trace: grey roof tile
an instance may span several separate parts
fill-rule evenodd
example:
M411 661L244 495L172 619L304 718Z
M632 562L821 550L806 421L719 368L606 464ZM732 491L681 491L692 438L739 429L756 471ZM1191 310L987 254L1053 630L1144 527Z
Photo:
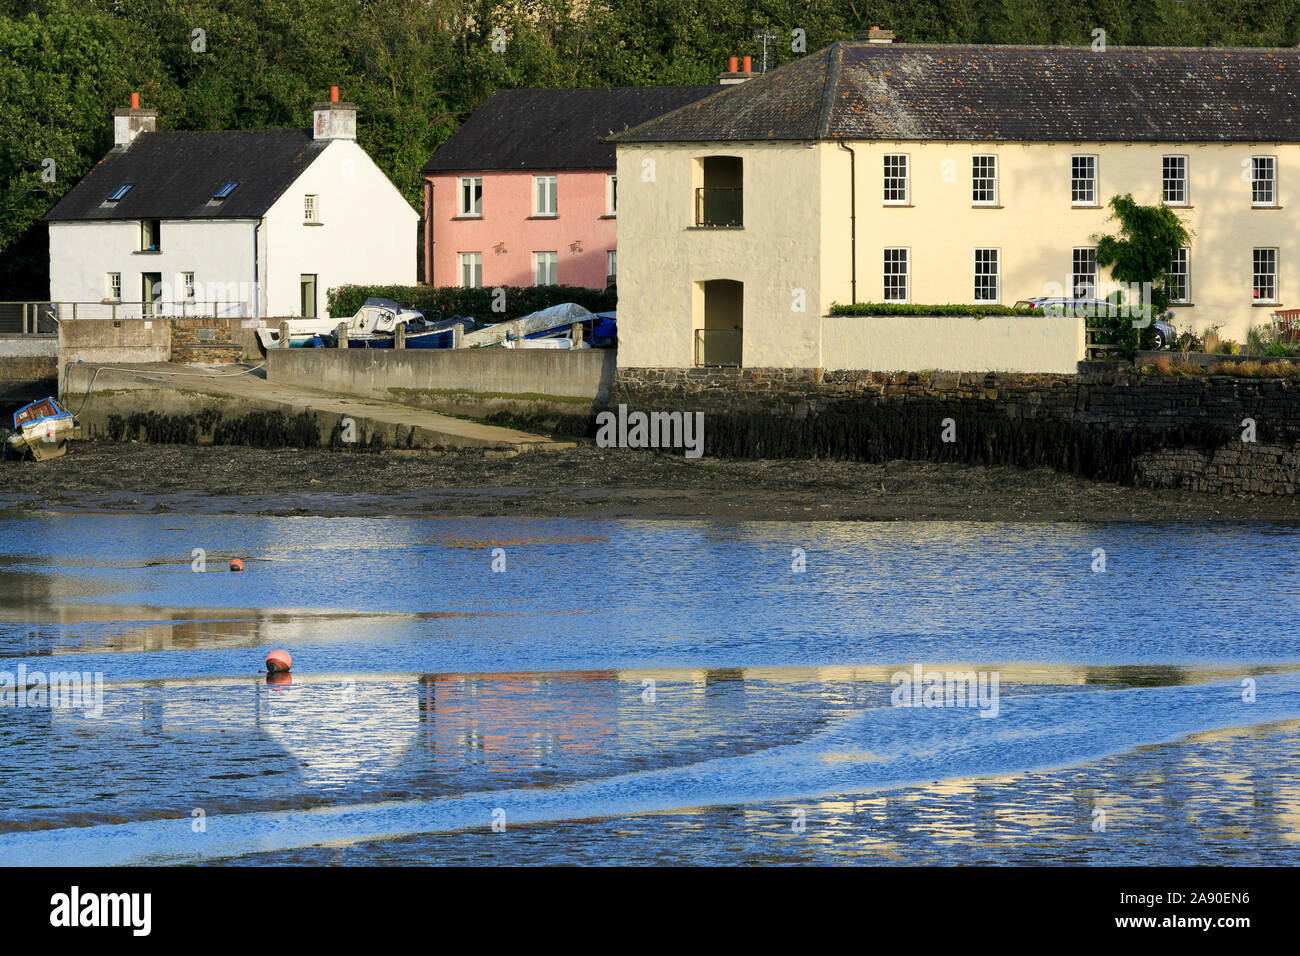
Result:
M520 170L611 169L616 165L615 148L603 141L610 135L717 92L720 86L649 86L569 89L532 89L497 91L431 156L421 172L432 173Z
M313 139L311 130L266 130L262 131L170 131L142 133L128 147L112 149L44 218L48 220L196 219L260 218L329 143ZM217 205L209 201L226 182L239 182L239 186ZM121 184L134 184L120 201L106 205L105 201Z
M878 44L843 41L710 98L648 122L612 139L622 143L846 139L863 140L1225 142L1300 142L1300 49L1109 47L1104 53L1087 47L1056 47Z

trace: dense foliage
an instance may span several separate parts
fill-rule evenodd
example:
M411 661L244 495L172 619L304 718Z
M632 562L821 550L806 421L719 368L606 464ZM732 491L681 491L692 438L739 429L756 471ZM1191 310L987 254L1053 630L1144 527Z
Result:
M328 309L332 317L353 316L369 297L388 298L404 306L440 311L445 319L457 315L475 317L481 324L512 320L555 305L573 302L593 312L613 311L616 307L616 293L578 287L557 285L526 287L501 287L499 298L495 288L465 288L446 286L364 286L351 285L328 290ZM499 300L504 307L504 311L494 311L493 304Z
M1174 210L1164 205L1142 205L1135 202L1131 194L1111 198L1112 219L1117 220L1120 226L1118 236L1106 234L1096 237L1098 267L1109 268L1113 281L1125 283L1151 283L1151 310L1158 315L1167 312L1171 298L1170 270L1178 250L1189 245L1192 235Z
M847 304L833 303L829 311L831 315L844 316L1000 316L1008 315L1043 316L1043 310L990 304L947 304L937 305L893 303L865 303Z
M712 83L729 55L764 56L757 34L766 33L769 67L794 59L792 30L803 30L808 53L874 24L890 28L904 41L1089 44L1095 28L1104 28L1109 44L1294 46L1299 38L1300 0L1201 0L604 0L595 4L570 0L0 0L0 300L47 295L46 232L39 219L111 146L111 112L139 90L144 105L158 110L160 129L306 127L311 106L334 83L359 107L359 140L418 210L420 206L419 167L495 88ZM495 29L505 30L506 51L492 50Z

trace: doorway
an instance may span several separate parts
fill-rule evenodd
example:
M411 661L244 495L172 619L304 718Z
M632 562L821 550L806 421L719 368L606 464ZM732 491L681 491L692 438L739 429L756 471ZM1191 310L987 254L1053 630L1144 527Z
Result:
M313 318L317 317L317 274L300 274L300 316Z

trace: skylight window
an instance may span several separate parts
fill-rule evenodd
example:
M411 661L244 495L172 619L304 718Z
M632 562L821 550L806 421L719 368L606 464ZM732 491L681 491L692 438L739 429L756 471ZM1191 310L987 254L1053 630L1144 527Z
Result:
M115 189L105 201L109 203L115 203L122 199L132 188L133 184L127 183L121 185Z
M226 182L213 196L213 200L218 201L223 200L231 194L239 184L238 182Z

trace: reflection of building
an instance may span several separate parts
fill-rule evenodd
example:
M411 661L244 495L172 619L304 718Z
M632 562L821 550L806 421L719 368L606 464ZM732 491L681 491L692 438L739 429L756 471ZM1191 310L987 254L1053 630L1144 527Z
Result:
M528 766L555 753L596 755L608 751L608 740L616 731L620 697L626 693L613 672L584 672L571 674L426 675L421 678L418 706L425 747L438 759L444 757L473 761Z

